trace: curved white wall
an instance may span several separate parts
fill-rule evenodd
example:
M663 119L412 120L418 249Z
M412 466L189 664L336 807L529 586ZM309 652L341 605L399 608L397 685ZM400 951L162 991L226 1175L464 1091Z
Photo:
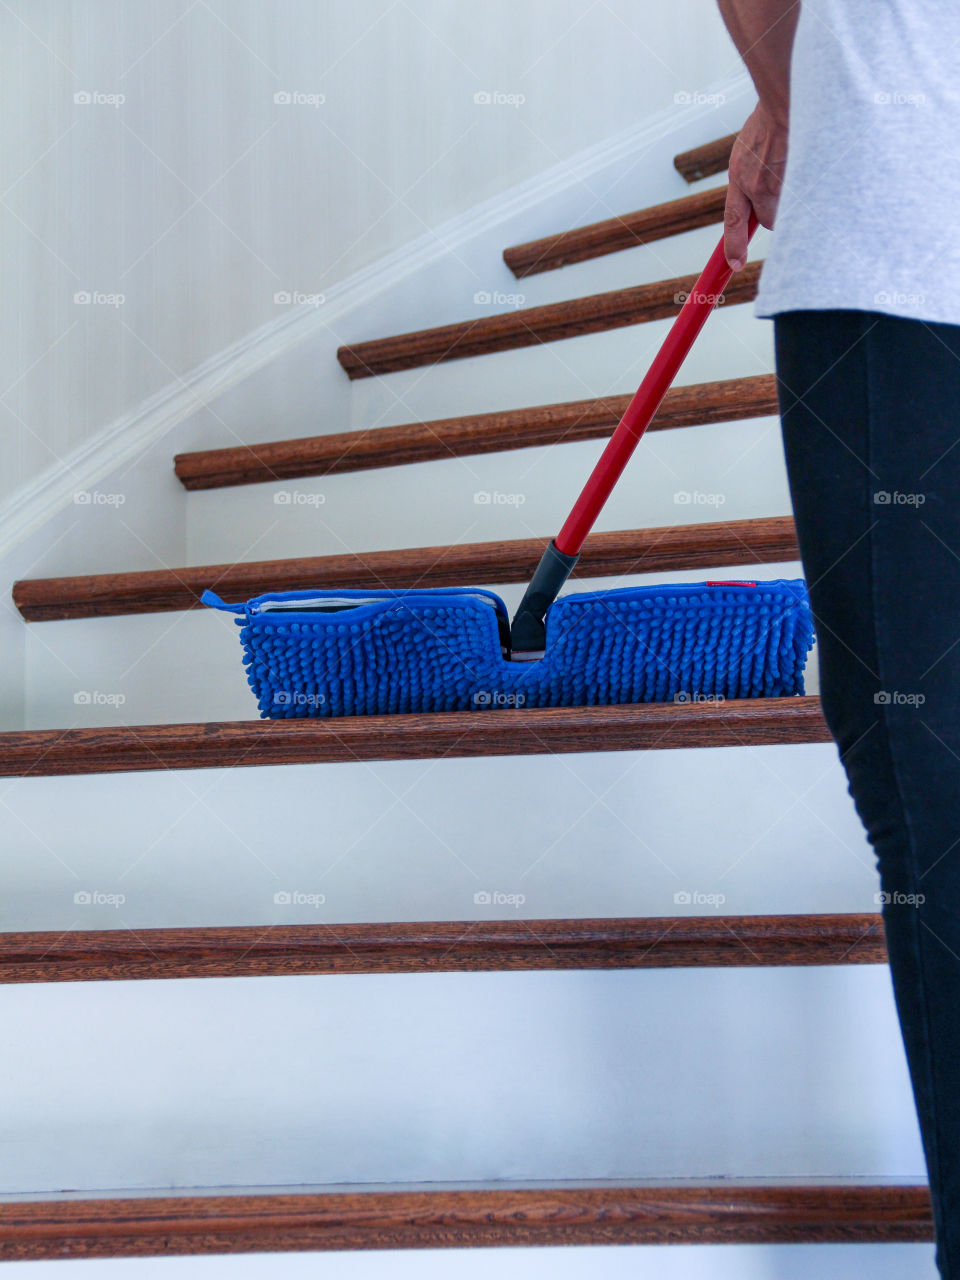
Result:
M0 499L69 455L78 445L217 353L283 313L275 292L313 294L511 185L731 74L738 62L712 3L677 0L668 7L620 0L586 6L581 0L488 0L481 6L447 0L286 0L282 5L217 0L14 0L0 9L3 202L2 272L4 341L0 354ZM274 102L276 93L324 96L321 105ZM124 301L74 302L77 293L123 296ZM477 93L525 101L475 103Z

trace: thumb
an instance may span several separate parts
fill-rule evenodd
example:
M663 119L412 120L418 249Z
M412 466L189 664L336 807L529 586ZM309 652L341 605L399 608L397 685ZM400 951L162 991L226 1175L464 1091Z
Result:
M742 189L733 182L729 182L724 213L724 251L728 264L735 270L740 270L746 263L749 239L748 232L749 217L752 210L752 204Z

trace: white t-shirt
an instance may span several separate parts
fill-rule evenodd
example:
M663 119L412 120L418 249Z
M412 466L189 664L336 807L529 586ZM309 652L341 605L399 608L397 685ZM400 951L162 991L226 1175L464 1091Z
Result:
M770 248L762 274L754 314L764 317L795 309L856 309L960 325L960 0L803 0L791 65L791 114L786 172Z

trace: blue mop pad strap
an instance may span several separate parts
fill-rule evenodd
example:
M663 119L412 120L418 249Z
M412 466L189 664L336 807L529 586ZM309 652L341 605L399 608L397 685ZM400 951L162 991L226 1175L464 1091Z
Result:
M246 612L246 604L240 604L234 605L225 603L216 593L209 589L206 589L201 596L201 603L210 607L223 611L231 612L237 614L242 614Z

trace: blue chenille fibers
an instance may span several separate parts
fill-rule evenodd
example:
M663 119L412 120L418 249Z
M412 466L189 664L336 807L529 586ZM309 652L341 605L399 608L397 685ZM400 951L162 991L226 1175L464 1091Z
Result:
M517 707L600 705L657 701L691 701L803 694L803 668L814 637L811 612L803 580L777 580L752 584L691 584L637 587L566 595L552 605L547 616L545 655L539 660L513 663L502 656L498 618L507 622L505 604L491 592L475 589L371 591L303 591L261 595L243 604L227 605L208 590L203 602L236 613L248 677L263 718L327 717ZM308 612L305 603L359 601L336 612Z

